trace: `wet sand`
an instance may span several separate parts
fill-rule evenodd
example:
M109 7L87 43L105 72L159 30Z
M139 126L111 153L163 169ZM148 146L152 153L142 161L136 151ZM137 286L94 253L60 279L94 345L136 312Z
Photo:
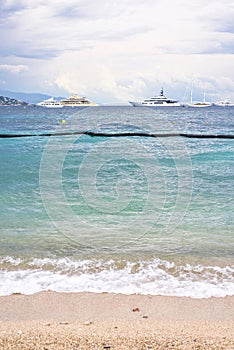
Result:
M199 299L194 299L182 297L172 297L94 293L59 293L47 291L31 295L14 294L10 296L0 297L0 349L45 349L114 349L118 350L169 349L234 349L234 297Z

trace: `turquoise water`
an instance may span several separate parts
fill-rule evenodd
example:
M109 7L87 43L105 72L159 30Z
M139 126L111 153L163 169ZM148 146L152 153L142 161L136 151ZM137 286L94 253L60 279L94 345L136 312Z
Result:
M171 295L185 295L199 298L217 296L233 295L234 249L233 199L234 139L207 139L124 137L92 137L88 135L70 135L47 137L39 136L47 132L55 133L92 130L111 133L141 131L151 133L169 133L234 134L234 109L213 107L205 109L173 108L155 110L144 108L122 107L96 107L80 110L73 109L51 110L35 107L0 107L0 134L34 134L38 136L0 139L1 152L0 175L0 294L5 295L13 292L32 293L42 290L111 292Z

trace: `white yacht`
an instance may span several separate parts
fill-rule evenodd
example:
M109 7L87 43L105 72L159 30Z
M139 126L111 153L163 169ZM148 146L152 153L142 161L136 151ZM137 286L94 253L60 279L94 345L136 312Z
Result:
M61 102L56 100L52 97L48 99L41 102L37 103L37 106L45 107L50 108L62 108L63 106L63 104L59 103Z
M186 106L191 107L195 107L199 108L208 107L212 106L212 103L203 101L199 101L201 102L193 102L186 105Z
M179 107L183 105L179 102L175 100L167 98L164 94L163 89L164 88L162 88L159 96L156 96L146 99L143 101L136 102L130 101L128 102L131 104L135 107L170 107L174 106L175 107Z
M214 106L227 107L233 107L234 105L234 103L230 102L226 99L226 100L221 101L214 103Z
M83 107L94 106L98 106L98 104L94 102L89 101L86 97L79 97L78 95L74 94L73 95L66 99L60 101L63 106L70 107Z
M194 102L193 99L193 81L192 84L190 95L190 103L186 104L186 106L190 107L201 108L205 107L209 107L213 105L211 102L207 102L205 98L205 90L203 94L203 99L202 101Z

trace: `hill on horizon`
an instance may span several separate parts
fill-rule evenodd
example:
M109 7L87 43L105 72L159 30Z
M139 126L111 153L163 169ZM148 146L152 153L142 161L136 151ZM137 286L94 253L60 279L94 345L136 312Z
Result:
M14 99L23 101L28 103L35 104L42 101L43 100L45 100L53 96L39 93L32 93L14 92L6 90L0 90L0 96L2 96ZM54 97L57 99L62 99L65 97Z
M14 98L11 98L3 96L0 95L0 106L23 106L28 105L28 103L24 101L19 100Z

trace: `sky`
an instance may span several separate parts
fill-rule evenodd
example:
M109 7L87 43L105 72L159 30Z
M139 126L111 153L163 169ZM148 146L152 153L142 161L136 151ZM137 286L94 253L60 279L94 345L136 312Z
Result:
M201 100L205 91L207 100L216 101L227 98L234 102L234 0L228 0L105 0L0 0L0 90L8 90L18 92L38 92L54 96L68 96L75 93L102 104L115 103L126 103L130 100L137 100L157 95L163 86L166 97L189 101L192 83L194 87L193 95L197 100Z

